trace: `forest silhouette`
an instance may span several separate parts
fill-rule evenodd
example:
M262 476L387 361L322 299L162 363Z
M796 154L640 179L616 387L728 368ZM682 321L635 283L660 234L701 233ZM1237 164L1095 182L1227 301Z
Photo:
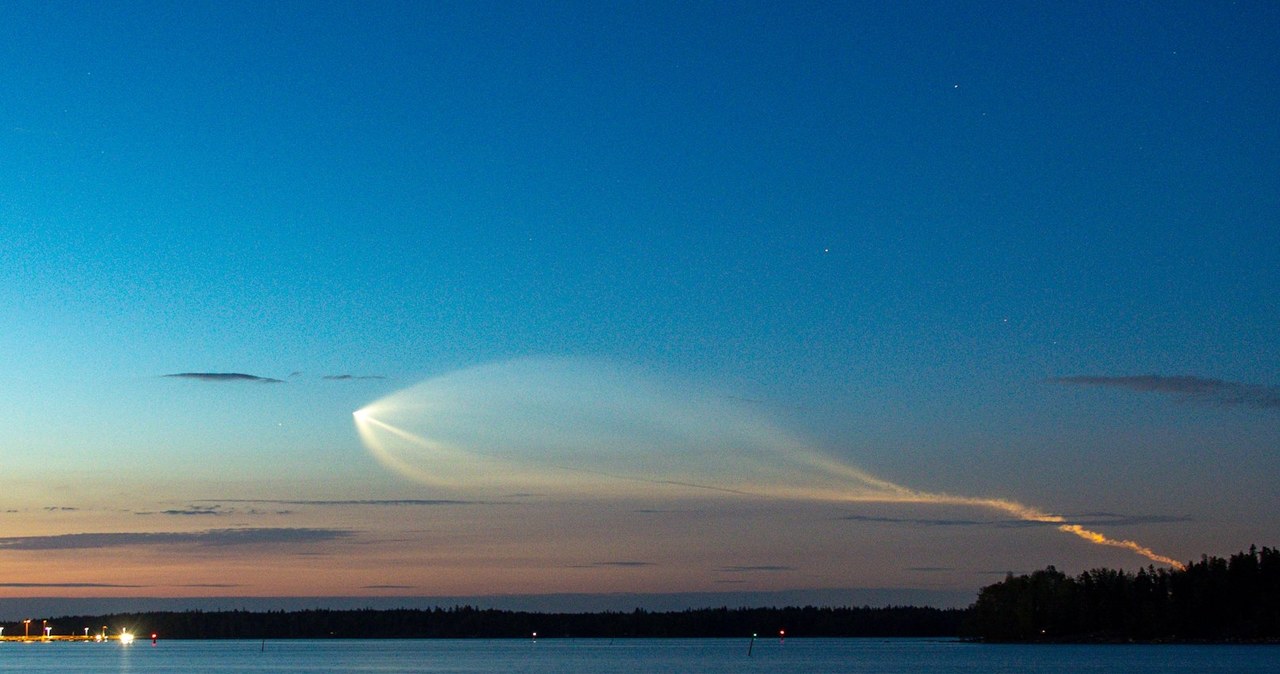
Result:
M1004 581L982 588L964 623L962 634L988 641L1269 641L1280 639L1280 549L1254 547L1226 558L1206 556L1180 570L1150 567L1133 572L1099 568L1071 577L1051 567L1027 575L1008 576Z

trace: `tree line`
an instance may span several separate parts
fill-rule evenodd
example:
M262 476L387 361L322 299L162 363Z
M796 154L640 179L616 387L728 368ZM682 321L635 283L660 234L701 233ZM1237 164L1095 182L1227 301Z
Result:
M142 638L155 634L164 639L428 638L505 638L558 637L610 638L635 637L778 637L783 630L787 636L816 637L906 637L955 636L966 610L923 607L858 607L716 608L663 612L638 609L628 612L556 613L514 611L458 606L448 608L375 610L206 611L123 613L98 616L67 616L49 620L56 634L79 634L87 626L93 635L106 626L109 635L125 630ZM22 634L22 622L4 624L6 634Z
M1280 641L1280 549L1254 547L1226 558L1206 556L1179 569L1146 567L1134 573L1099 568L1071 577L1051 567L1027 575L1008 576L1004 581L982 588L963 625L964 635L990 641Z

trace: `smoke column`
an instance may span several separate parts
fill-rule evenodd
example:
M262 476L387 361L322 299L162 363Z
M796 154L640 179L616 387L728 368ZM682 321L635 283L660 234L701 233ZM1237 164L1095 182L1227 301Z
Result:
M461 492L535 491L542 494L602 498L651 493L656 487L710 495L846 502L957 505L995 510L1022 521L1044 523L1094 544L1125 549L1158 563L1181 569L1182 564L1134 541L1114 539L1053 514L1009 500L925 492L899 485L823 456L733 400L685 382L674 381L600 361L579 359L522 359L453 372L387 396L353 413L356 427L367 449L388 468L422 483Z

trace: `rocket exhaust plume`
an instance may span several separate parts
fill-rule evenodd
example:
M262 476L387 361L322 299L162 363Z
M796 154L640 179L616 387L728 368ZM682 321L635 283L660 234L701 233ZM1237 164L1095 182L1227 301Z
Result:
M532 491L553 496L614 498L650 494L658 488L693 494L838 502L931 504L982 508L1000 512L1022 521L1042 523L1095 544L1125 549L1158 563L1180 568L1182 564L1134 541L1114 539L1053 514L1009 500L926 492L899 485L826 457L733 400L698 387L591 359L522 359L452 372L387 396L353 413L363 444L384 466L421 483L461 491L492 492Z

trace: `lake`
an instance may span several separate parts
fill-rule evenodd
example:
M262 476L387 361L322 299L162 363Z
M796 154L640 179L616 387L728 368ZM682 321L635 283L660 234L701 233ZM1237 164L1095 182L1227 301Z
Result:
M775 638L751 641L747 639L656 639L422 640L162 641L155 645L143 640L127 646L116 643L0 643L0 671L33 674L73 672L79 674L208 673L212 674L362 672L387 674L500 672L504 674L636 674L640 672L673 672L719 674L845 672L869 673L970 672L1054 674L1087 674L1092 672L1159 673L1191 673L1280 671L1280 647L1253 645L991 645L927 639L787 639L784 643Z

